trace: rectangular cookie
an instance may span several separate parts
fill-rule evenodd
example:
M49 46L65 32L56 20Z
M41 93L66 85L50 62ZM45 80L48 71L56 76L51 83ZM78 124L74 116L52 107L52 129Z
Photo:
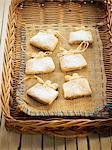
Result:
M54 89L48 86L44 86L43 84L38 83L32 87L31 88L27 90L27 95L28 95L35 100L41 103L46 104L50 104L56 99L58 95L58 91L57 91Z
M56 47L58 43L58 39L55 35L47 33L48 32L38 32L35 36L31 38L30 43L31 44L34 46L44 50L50 51L54 51L54 50Z
M91 31L87 30L81 30L83 29L73 32L70 32L69 39L69 44L78 44L84 41L91 43L93 43L93 39Z
M87 66L87 63L84 57L80 54L69 54L65 55L61 57L60 58L60 64L61 70L67 72L67 71L71 71L79 69L81 69L86 66Z
M41 58L35 58L31 59L26 62L26 68L25 73L28 74L35 74L48 73L53 72L55 69L55 65L51 57L43 57Z
M74 79L67 82L63 84L64 98L68 99L72 99L85 96L90 96L92 93L88 80L85 78L76 78L78 79Z

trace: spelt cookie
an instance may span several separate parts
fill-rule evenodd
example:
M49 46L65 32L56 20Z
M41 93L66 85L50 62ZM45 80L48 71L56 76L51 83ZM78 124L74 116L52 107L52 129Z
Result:
M58 39L55 35L45 32L38 32L35 36L31 38L30 43L31 44L34 46L47 51L54 51L54 50L56 47L58 43Z
M61 70L67 72L67 71L71 71L79 69L83 69L82 68L87 66L87 63L84 57L80 54L67 54L61 57L60 58L60 64Z
M93 43L93 39L91 31L87 30L81 30L83 29L73 32L70 32L69 39L69 44L76 44L80 43L84 41L86 42Z
M25 73L28 74L36 74L49 73L54 71L55 69L55 65L52 58L47 56L47 57L34 58L30 59L26 62L26 68Z
M44 83L38 83L29 89L27 91L27 95L28 95L35 100L39 102L44 104L48 104L50 105L58 96L58 91L56 89L58 88L58 84L55 83L51 84L51 81L48 80Z
M72 99L85 96L90 96L92 93L92 91L90 87L89 83L87 79L78 75L79 74L75 74L72 76L65 76L67 83L66 81L63 85L64 98L68 99Z

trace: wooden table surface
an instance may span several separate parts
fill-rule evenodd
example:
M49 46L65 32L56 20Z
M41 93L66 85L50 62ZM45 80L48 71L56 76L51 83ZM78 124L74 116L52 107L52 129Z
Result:
M59 138L51 136L45 135L38 135L20 134L12 132L7 132L4 126L4 119L2 115L2 113L1 115L0 136L0 150L112 150L112 137L109 132L108 134L107 132L107 136L101 135L95 134L97 135L92 135L88 137L80 138L69 139ZM2 71L3 53L4 41L6 34L7 18L8 14L8 10L10 2L10 0L0 0L0 80L1 78ZM1 113L1 109L0 108L0 113Z

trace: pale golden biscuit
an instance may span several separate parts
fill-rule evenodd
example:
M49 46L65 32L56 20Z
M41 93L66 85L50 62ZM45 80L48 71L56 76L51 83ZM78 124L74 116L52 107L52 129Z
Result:
M70 32L69 40L69 44L75 44L80 43L84 41L86 42L93 43L93 39L91 31L87 30L81 30L83 29L73 32Z
M54 50L56 47L58 43L58 39L55 35L47 33L48 32L38 32L35 36L31 38L30 43L31 44L34 46L44 50L53 51L54 51Z
M32 87L28 90L27 91L27 95L29 95L31 97L35 100L36 100L41 103L46 104L51 104L58 96L58 91L56 91L57 86L56 88L50 87L50 86L39 83L38 83Z
M69 54L65 55L61 57L60 58L60 62L61 70L67 72L67 71L71 71L79 69L81 69L86 66L87 66L87 63L84 57L80 54Z
M90 96L92 93L92 91L90 87L89 83L87 79L79 76L78 75L75 77L72 76L71 78L70 76L66 77L67 82L66 82L63 84L64 98L68 99L72 99L85 96Z
M41 57L43 58L39 57L41 58L35 58L31 59L26 62L26 68L25 73L28 74L35 74L48 73L53 72L55 69L55 65L51 57Z

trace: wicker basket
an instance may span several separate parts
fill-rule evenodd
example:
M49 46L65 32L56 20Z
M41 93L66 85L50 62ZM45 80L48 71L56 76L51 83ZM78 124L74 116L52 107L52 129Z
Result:
M37 117L33 118L22 113L18 114L15 110L16 105L13 99L12 98L12 94L14 93L14 89L13 87L18 83L16 83L18 79L13 80L14 76L16 76L16 72L14 69L15 65L14 58L16 54L15 52L18 52L18 48L20 47L20 44L16 37L17 37L19 33L17 27L22 24L22 23L19 17L18 19L19 13L18 8L23 9L24 4L24 0L12 0L11 6L10 6L8 19L7 36L5 44L4 62L3 67L2 93L1 97L3 113L5 117L5 122L7 130L8 129L12 129L16 131L22 132L33 133L45 133L63 137L74 137L83 136L90 135L88 134L99 132L97 133L107 132L107 129L108 130L112 131L112 117L111 113L112 105L112 63L111 59L112 55L112 0L109 0L105 1L101 0L97 2L97 0L90 1L90 0L85 1L81 0L80 1L74 0L69 2L70 3L78 3L78 6L82 7L81 6L87 3L94 3L92 4L93 6L95 2L104 6L106 11L106 15L101 18L100 17L95 20L97 20L95 26L101 31L100 34L102 34L102 38L104 53L103 52L105 63L104 61L106 75L107 79L106 86L107 100L107 104L104 109L103 111L108 111L110 115L110 117L106 118L98 118L74 117ZM55 3L55 5L57 4L62 5L67 2L68 3L68 0L27 0L27 4L31 2L34 6L37 3L39 3L40 7L44 7L44 2L46 6L48 2ZM27 17L31 17L33 16L29 16ZM20 61L19 59L18 62Z

